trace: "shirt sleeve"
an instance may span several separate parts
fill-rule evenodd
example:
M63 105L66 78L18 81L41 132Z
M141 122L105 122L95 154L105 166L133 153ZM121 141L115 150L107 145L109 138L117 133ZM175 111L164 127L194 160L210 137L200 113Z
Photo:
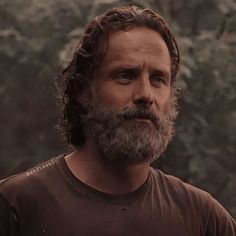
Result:
M236 236L236 223L235 221L230 215L223 207L221 204L211 197L210 198L210 208L208 221L206 233L206 236Z
M0 236L21 236L21 234L19 231L18 225L17 224L16 219L13 214L12 210L9 205L8 203L3 196L0 195Z

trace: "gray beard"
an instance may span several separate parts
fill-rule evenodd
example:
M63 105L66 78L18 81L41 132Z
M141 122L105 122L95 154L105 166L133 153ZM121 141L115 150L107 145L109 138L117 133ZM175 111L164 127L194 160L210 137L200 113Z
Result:
M91 137L94 142L99 153L103 160L115 165L135 165L147 162L149 163L158 159L161 154L165 151L167 145L174 135L174 122L177 114L176 109L175 100L174 97L168 106L166 114L162 118L158 117L146 106L137 106L133 108L127 108L122 111L119 111L114 108L102 106L99 104L94 104L90 107L87 115L83 117L84 129L85 135ZM134 119L141 118L150 119L151 123L141 122Z

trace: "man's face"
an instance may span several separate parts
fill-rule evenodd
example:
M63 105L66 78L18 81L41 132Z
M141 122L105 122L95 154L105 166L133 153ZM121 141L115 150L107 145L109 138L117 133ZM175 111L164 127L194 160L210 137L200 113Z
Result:
M134 164L153 161L163 152L173 133L173 123L176 113L172 95L170 82L171 78L171 62L167 46L160 34L147 28L136 28L126 31L121 31L115 32L110 35L107 47L107 52L100 68L96 71L94 80L91 85L91 90L92 100L90 104L89 112L88 116L84 122L87 128L86 132L88 136L92 137L97 145L102 155L108 160L122 161L127 163Z

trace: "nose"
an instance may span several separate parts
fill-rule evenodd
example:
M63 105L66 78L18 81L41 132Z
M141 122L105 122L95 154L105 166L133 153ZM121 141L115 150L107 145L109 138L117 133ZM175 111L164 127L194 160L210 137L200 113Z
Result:
M135 105L142 105L146 106L146 105L150 106L152 105L154 101L153 94L152 86L148 77L147 76L143 76L143 77L137 80L136 83L135 89L133 97L133 101Z

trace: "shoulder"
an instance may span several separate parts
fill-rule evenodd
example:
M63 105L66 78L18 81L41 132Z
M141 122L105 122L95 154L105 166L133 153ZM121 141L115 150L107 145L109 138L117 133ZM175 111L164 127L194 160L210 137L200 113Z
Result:
M187 196L191 196L196 198L200 198L204 199L208 201L211 197L211 195L205 191L193 186L193 185L187 183L174 176L166 174L159 170L153 169L151 169L152 174L155 182L163 191L169 191L172 195L176 197L178 196L182 197L183 195Z
M152 169L153 183L155 183L154 187L157 189L158 194L164 203L164 204L168 204L182 214L187 215L191 218L196 216L196 215L203 219L204 222L207 222L210 210L212 198L210 194L191 185L182 181L180 179L170 175L165 174L161 171Z
M8 199L14 198L18 195L23 194L23 195L33 191L34 190L43 185L50 180L50 176L54 175L54 174L56 170L56 158L53 158L30 169L26 171L9 177L0 181L0 195L5 198Z
M219 236L234 235L236 236L236 224L234 220L221 204L216 200L208 193L185 182L173 176L165 174L161 171L152 169L153 182L154 181L157 189L158 187L166 199L168 199L167 201L172 203L178 208L181 213L186 212L189 217L187 217L197 220L198 217L203 227L203 231L208 233L205 235L215 235Z

